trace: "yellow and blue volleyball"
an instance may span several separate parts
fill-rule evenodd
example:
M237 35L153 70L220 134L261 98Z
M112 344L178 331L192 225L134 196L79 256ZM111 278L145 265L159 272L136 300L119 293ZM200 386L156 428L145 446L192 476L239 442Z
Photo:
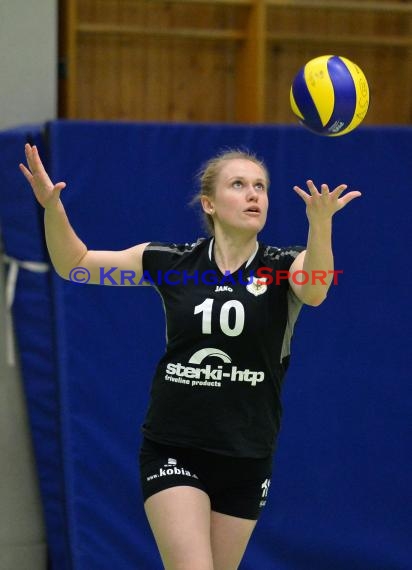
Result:
M363 72L356 64L344 57L331 55L324 55L311 60L297 73L290 90L290 101L293 113L297 116L302 125L316 133L328 136L340 136L348 133L357 127L363 120L366 115L369 105L369 88L367 80Z

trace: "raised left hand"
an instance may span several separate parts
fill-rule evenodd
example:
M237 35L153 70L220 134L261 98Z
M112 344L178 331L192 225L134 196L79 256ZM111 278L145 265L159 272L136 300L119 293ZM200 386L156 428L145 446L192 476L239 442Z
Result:
M307 180L307 185L309 193L297 186L292 187L296 193L302 198L306 205L306 212L310 222L316 222L331 219L336 212L346 206L349 202L362 195L360 191L351 191L342 196L343 192L347 189L347 185L343 184L337 186L334 190L330 191L327 184L322 184L320 193L312 180Z

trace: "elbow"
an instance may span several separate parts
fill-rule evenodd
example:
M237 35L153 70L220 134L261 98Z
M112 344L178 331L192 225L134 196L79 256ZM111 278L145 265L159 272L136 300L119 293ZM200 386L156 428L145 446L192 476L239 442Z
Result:
M62 268L58 268L54 266L54 269L57 275L63 279L66 280L71 280L70 277L70 273L66 271L68 270L63 270Z
M305 304L311 306L316 307L322 304L326 300L330 286L330 284L324 283L322 287L316 286L304 286L300 289L299 294L300 300Z
M54 270L59 277L65 280L70 281L74 281L72 280L76 278L76 273L72 273L76 270L76 266L72 267L63 266L59 264L53 264L53 266Z
M301 299L304 304L315 307L319 306L326 300L327 296L327 292L323 292L325 293L310 294L306 295Z
M58 276L67 281L78 283L88 283L90 280L90 272L85 265L86 265L83 261L88 251L86 250L79 259L71 260L60 259L59 257L50 257L54 269Z
M325 300L326 298L326 296L322 297L318 297L304 301L304 303L311 306L316 307L320 306Z

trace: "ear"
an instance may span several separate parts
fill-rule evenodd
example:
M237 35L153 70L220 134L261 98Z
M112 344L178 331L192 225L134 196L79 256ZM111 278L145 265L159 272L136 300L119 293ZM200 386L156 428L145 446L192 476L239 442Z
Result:
M205 196L202 196L200 200L203 210L205 213L211 215L214 211L214 206L212 201L209 197Z

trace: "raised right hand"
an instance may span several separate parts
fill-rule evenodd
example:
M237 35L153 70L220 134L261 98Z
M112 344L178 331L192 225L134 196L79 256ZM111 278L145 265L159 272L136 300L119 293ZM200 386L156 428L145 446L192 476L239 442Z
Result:
M66 187L66 183L60 182L54 185L50 179L42 163L36 146L32 146L29 144L25 144L25 151L28 168L20 162L19 168L31 186L36 198L43 208L47 208L55 206L59 201L61 191Z

